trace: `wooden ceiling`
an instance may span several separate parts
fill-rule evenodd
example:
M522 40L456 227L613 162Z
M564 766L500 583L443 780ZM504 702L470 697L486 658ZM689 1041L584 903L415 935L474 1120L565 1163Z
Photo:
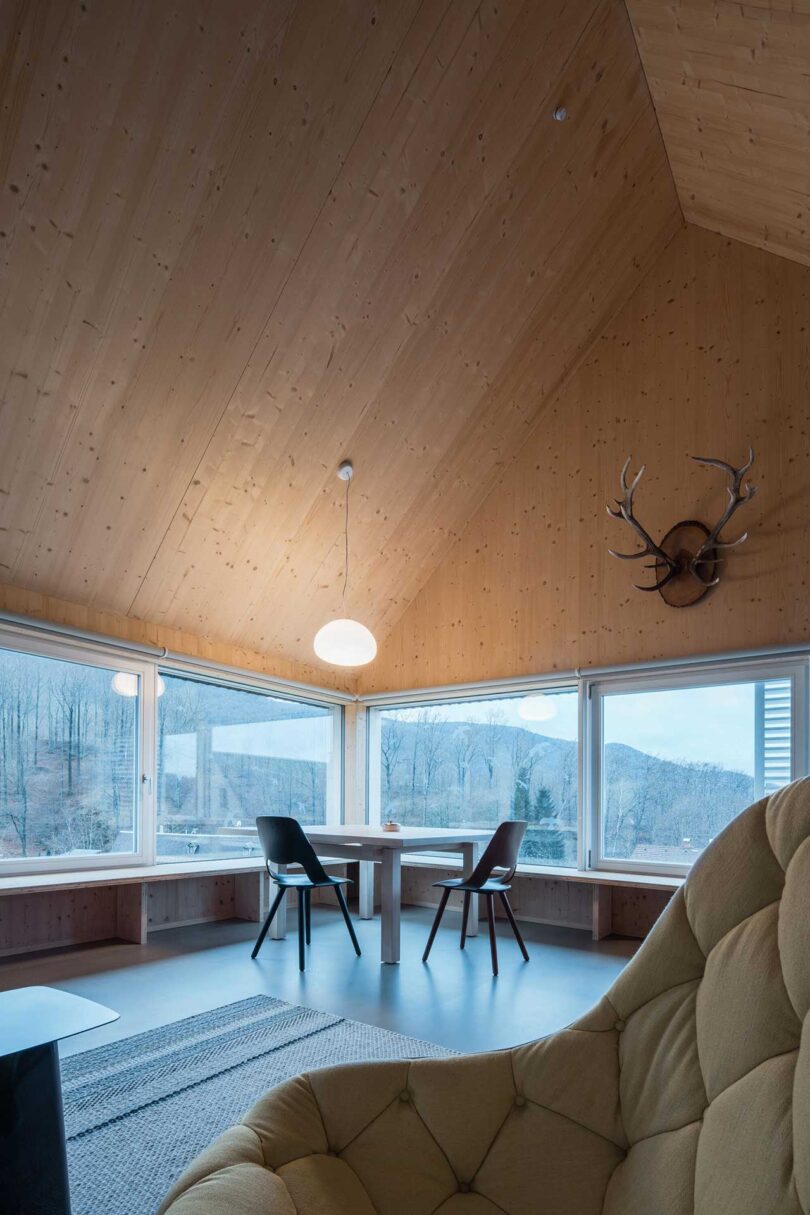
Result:
M810 5L804 0L756 0L752 3L711 0L627 0L685 217L691 222L810 265Z
M116 0L10 0L0 8L0 384L0 577L8 584L294 659L310 659L313 631L342 607L342 487L333 474L342 457L355 460L349 609L383 637L425 581L522 441L545 403L683 222L626 11L620 0L496 0L304 0ZM551 119L559 102L569 108L566 122Z

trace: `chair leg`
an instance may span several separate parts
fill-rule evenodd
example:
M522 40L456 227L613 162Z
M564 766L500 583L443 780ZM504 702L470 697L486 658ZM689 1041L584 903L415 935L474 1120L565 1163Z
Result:
M494 912L494 895L487 895L486 898L492 965L493 975L497 977L498 973L498 964Z
M464 949L467 937L468 923L471 899L471 892L465 890L464 895L460 949Z
M309 946L311 943L311 890L308 889L304 891L305 901L304 905L305 913L306 944Z
M335 886L335 891L353 946L357 956L361 956L361 951L352 922L343 892L340 886Z
M251 957L255 959L263 943L285 893L285 888L279 888L268 915L261 930L253 950Z
M500 897L510 924L525 961L529 961L529 955L515 919L511 906L505 893L501 893Z
M305 969L305 904L306 900L304 891L299 888L298 895L297 913L298 925L299 969L302 973Z
M449 888L443 888L440 900L436 915L433 923L422 959L423 963L427 961L440 923L449 897L450 892Z

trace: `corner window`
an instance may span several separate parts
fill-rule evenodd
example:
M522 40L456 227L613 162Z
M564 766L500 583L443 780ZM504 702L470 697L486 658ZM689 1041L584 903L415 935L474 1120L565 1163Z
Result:
M700 683L681 681L665 687L649 675L646 682L660 686L644 687L640 677L614 689L608 683L596 688L596 839L599 863L608 867L680 870L688 866L732 819L754 801L791 781L794 771L793 720L794 680L790 677L719 681L719 675Z
M577 866L578 743L578 697L575 689L552 689L524 694L372 709L370 721L370 806L372 822L390 818L410 826L495 828L504 819L525 819L529 823L521 853L522 862L552 865Z
M290 814L306 824L320 824L339 819L340 743L340 709L269 695L260 691L192 678L163 670L158 702L157 758L158 785L156 861L235 859L260 855L254 819L261 814Z

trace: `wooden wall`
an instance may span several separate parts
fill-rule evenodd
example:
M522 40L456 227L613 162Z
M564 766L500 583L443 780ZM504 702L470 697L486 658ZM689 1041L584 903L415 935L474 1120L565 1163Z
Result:
M396 689L810 640L810 557L806 542L810 515L810 269L693 226L682 230L538 421L519 456L508 467L451 552L383 644L378 660L361 676L362 691ZM689 462L693 453L741 460L752 443L759 494L738 521L752 533L745 546L729 558L722 585L698 606L679 611L633 589L639 566L610 558L607 547L633 550L633 536L605 513L605 502L617 492L620 467L628 454L649 468L637 496L637 514L658 536L679 519L717 517L725 504L723 477Z

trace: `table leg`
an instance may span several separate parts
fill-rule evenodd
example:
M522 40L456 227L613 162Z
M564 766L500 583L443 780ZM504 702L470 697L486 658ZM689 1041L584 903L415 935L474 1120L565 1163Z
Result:
M359 918L365 920L374 919L374 862L368 861L358 861L359 875L358 893L359 901Z
M465 875L469 875L477 864L480 858L481 848L479 842L470 842L462 845L463 869ZM467 937L476 936L478 932L479 914L479 895L472 894L470 902L470 910L468 920Z
M4 1195L2 1209L5 1215L31 1215L35 1212L51 1215L70 1215L70 1205L57 1042L52 1042L0 1058L0 1107L4 1129L0 1135L0 1191Z
M271 939L278 940L285 939L287 932L287 923L288 897L285 893L270 929L270 934ZM288 870L286 864L279 864L275 866L275 870L280 873L284 873Z
M381 864L381 959L383 963L398 963L400 959L401 868L401 853L398 849L386 848L383 852Z

